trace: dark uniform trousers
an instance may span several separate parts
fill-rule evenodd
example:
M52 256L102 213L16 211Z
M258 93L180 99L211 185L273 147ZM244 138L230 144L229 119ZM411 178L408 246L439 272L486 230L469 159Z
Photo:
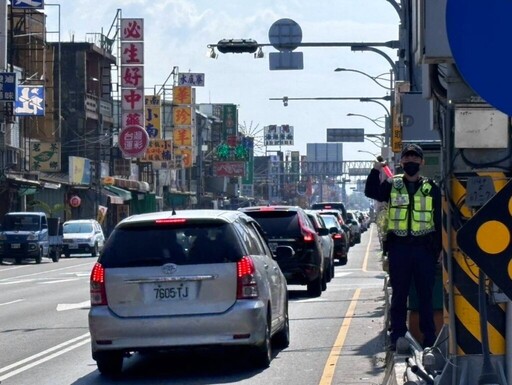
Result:
M435 341L435 327L433 313L433 290L435 278L435 269L436 261L431 248L423 242L419 242L412 237L405 240L393 240L388 246L388 255L390 279L392 294L390 311L391 331L390 337L393 344L397 339L404 336L407 331L407 301L411 284L411 279L414 278L419 307L419 327L424 336L423 346L432 346Z

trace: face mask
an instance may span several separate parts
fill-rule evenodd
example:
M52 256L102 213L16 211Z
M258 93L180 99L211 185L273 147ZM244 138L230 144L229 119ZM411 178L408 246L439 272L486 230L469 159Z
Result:
M409 176L413 176L417 174L419 172L420 164L415 162L407 162L403 164L403 169L405 173Z

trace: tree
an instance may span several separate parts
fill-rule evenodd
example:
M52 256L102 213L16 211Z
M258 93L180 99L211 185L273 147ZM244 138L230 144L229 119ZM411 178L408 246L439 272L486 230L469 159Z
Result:
M37 200L32 201L28 204L32 207L38 207L42 209L47 215L50 219L51 218L56 214L62 212L67 217L71 216L70 215L70 210L68 206L66 204L62 203L58 203L51 205L46 202Z

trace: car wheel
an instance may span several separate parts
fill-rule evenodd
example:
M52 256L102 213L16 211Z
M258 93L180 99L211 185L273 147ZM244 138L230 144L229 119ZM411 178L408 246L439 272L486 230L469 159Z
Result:
M20 265L22 262L22 258L15 258L15 263L16 265Z
M270 364L272 357L272 350L270 325L270 321L268 319L267 322L265 332L265 337L263 342L259 345L255 347L253 357L256 366L260 368L267 368Z
M322 290L322 276L319 276L314 280L308 283L307 288L307 292L309 297L317 297L321 296Z
M346 265L348 261L348 257L346 256L343 257L339 259L339 264L343 266L344 265Z
M70 254L71 253L68 252L64 253L65 258L70 258Z
M289 317L288 312L288 301L285 306L285 315L284 313L285 320L282 329L277 332L274 337L274 343L277 348L282 349L286 348L289 346L290 340Z
M328 270L324 270L324 272L322 276L321 283L321 290L324 291L327 289L327 278L330 273Z
M121 352L114 352L103 352L95 354L95 358L99 372L104 375L112 377L120 374L122 370L123 360L123 356Z
M0 258L0 264L4 263L3 262L3 258Z
M91 255L93 258L97 258L99 251L98 245L96 242L92 250Z
M335 268L334 259L331 263L330 267L330 271L331 279L335 277Z
M39 255L35 258L35 262L36 264L40 264L42 260L43 255L43 251L42 248L40 248L39 253Z

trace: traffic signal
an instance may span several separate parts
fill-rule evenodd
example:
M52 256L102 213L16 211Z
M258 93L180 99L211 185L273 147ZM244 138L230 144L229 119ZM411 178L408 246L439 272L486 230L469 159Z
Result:
M218 42L216 47L220 53L255 53L259 46L255 40L251 39L223 39Z

